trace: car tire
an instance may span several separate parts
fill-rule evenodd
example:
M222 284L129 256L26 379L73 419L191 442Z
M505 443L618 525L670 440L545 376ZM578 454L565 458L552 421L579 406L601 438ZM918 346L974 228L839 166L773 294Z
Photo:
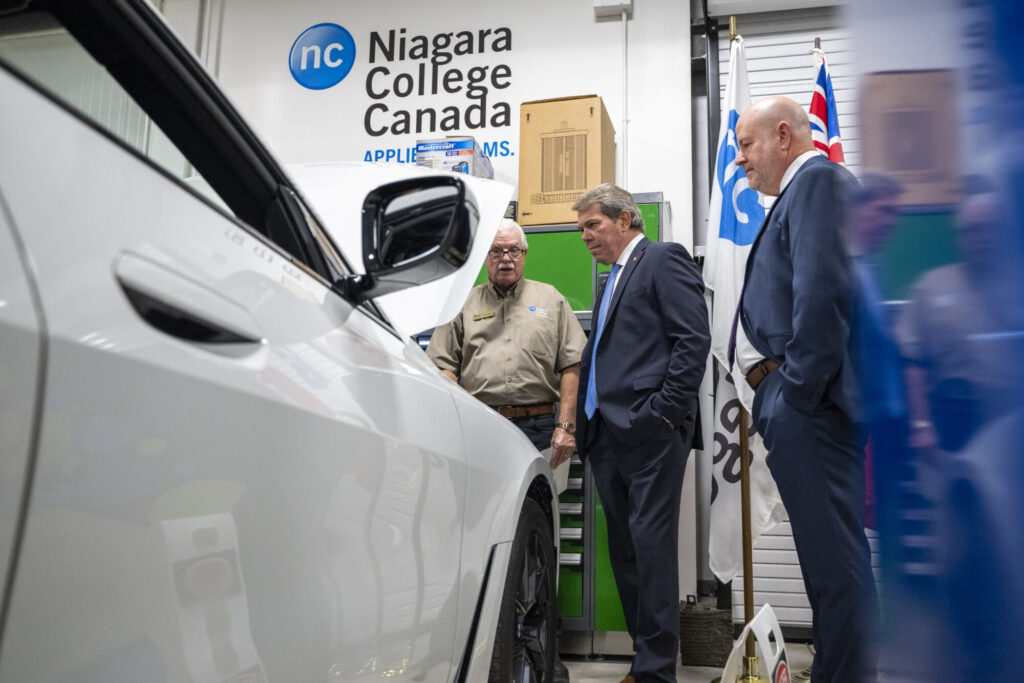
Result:
M517 527L504 589L496 633L489 678L490 683L549 683L553 676L556 642L556 562L550 522L536 502L527 497Z

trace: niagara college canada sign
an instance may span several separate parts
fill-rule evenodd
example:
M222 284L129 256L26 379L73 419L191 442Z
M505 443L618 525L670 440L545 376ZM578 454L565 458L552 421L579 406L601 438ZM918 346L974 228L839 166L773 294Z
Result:
M499 27L438 33L433 35L411 34L405 28L369 32L367 60L369 66L364 85L368 100L363 119L364 131L371 136L435 133L459 130L509 127L511 123L511 105L499 99L502 92L511 85L512 69L507 63L484 63L496 61L493 56L512 51L512 32L508 27ZM336 24L322 23L305 29L294 42L289 57L289 66L295 82L309 89L324 90L340 83L351 71L358 50L348 30ZM438 107L438 96L445 98Z

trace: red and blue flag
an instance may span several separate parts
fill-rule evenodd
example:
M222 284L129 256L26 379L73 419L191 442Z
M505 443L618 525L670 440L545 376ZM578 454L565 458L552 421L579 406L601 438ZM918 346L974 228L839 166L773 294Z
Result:
M840 133L834 92L830 75L824 56L822 55L817 74L809 112L813 140L815 147L825 153L831 161L843 163L845 160Z

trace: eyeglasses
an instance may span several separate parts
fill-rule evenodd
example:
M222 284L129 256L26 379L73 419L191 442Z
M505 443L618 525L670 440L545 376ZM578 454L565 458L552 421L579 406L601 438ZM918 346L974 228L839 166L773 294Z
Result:
M496 247L489 249L488 253L489 257L495 260L501 260L506 253L511 259L516 260L522 258L525 254L525 250L518 247L514 247L507 249L502 249Z

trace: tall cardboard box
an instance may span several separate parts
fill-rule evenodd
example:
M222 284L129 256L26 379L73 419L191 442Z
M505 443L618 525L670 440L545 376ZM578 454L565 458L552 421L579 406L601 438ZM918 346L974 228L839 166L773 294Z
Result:
M615 181L615 132L608 114L599 95L582 96L526 102L521 105L518 197L519 223L525 225L576 223L576 213L570 208L585 190L602 183Z

